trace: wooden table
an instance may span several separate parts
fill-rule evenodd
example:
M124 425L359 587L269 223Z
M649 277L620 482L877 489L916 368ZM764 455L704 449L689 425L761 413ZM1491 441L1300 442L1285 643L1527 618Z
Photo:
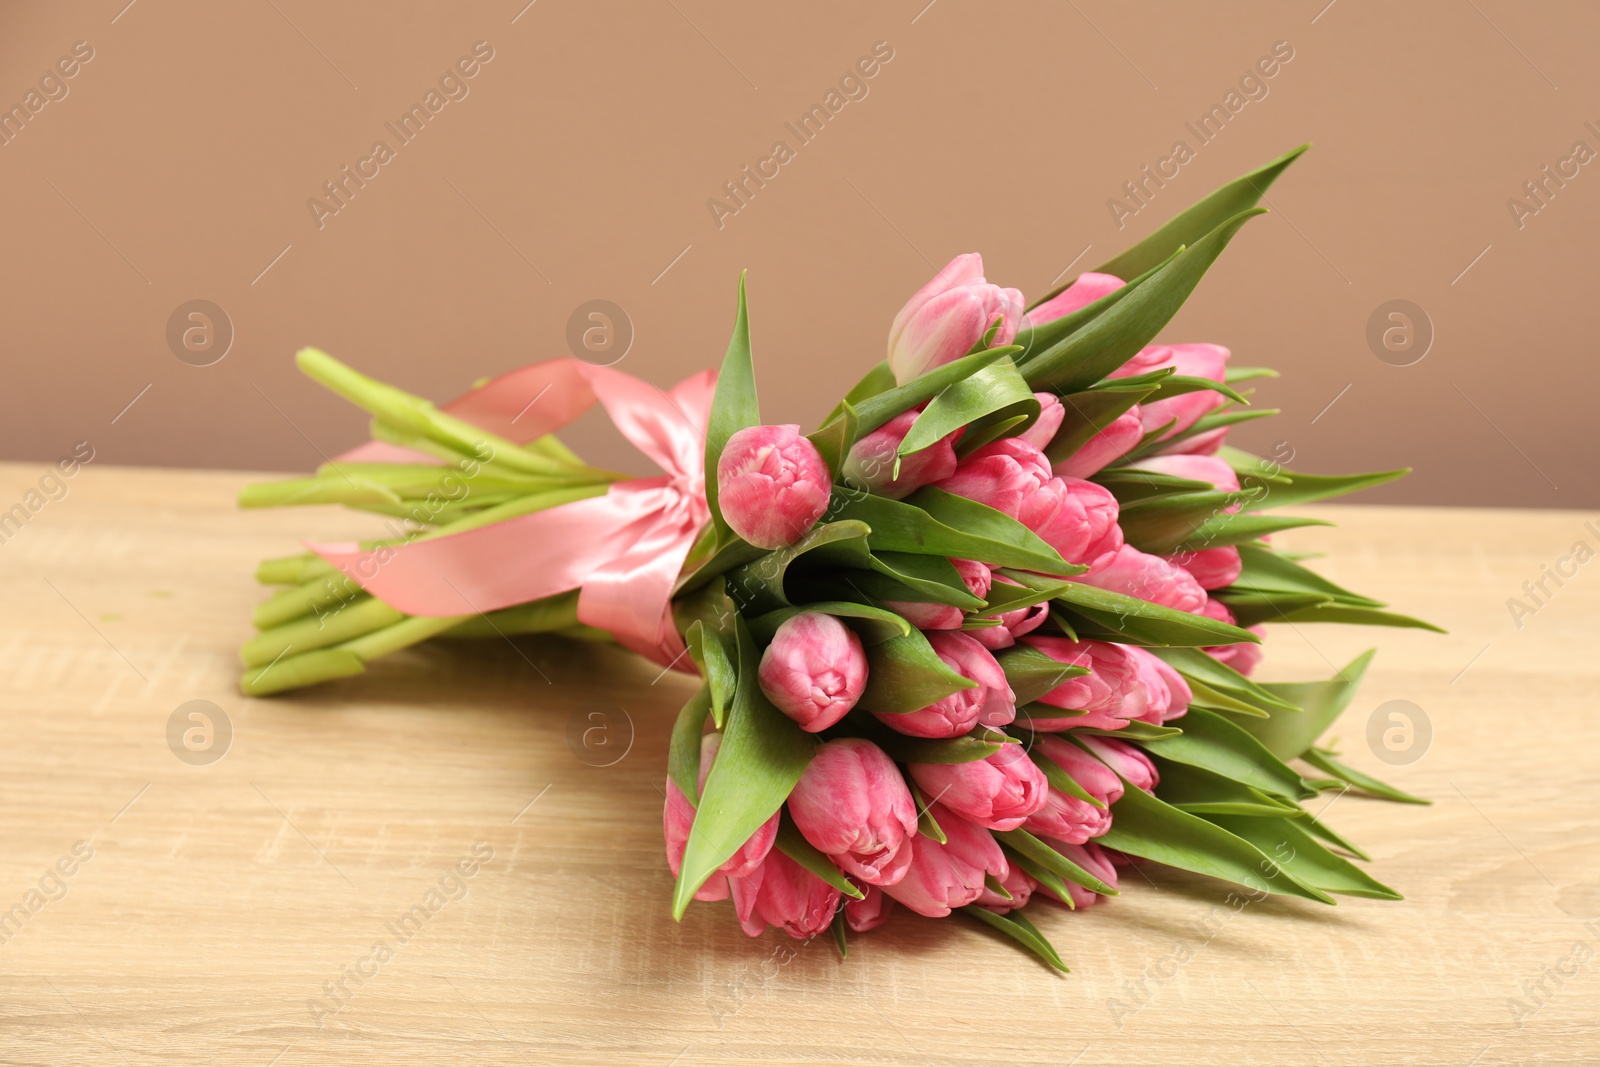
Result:
M1426 809L1343 796L1328 821L1374 853L1373 872L1409 896L1402 904L1343 899L1336 909L1276 897L1230 916L1223 884L1155 868L1105 907L1036 913L1074 972L1060 977L977 925L900 915L839 960L831 943L743 937L726 905L698 905L674 924L660 834L667 728L689 685L615 649L553 639L427 647L383 661L366 676L275 700L237 695L235 652L262 591L250 578L257 558L293 551L298 536L359 534L369 523L333 509L239 513L231 502L247 475L87 467L0 547L0 692L0 912L0 1062L249 1065L437 1063L682 1065L763 1062L870 1064L1587 1064L1600 1060L1600 723L1592 696L1600 687L1600 564L1590 564L1516 627L1505 602L1582 540L1600 548L1582 513L1357 508L1309 508L1342 524L1281 536L1284 545L1332 553L1318 565L1329 577L1449 627L1450 635L1326 626L1276 629L1264 678L1325 676L1372 643L1383 649L1338 732L1349 762L1437 801ZM1433 724L1431 747L1408 767L1383 764L1365 742L1367 717L1396 698L1415 702ZM222 759L185 763L169 744L169 719L193 699L217 704L233 733ZM0 510L25 498L44 466L0 466ZM568 740L600 722L606 716L616 747L605 758Z

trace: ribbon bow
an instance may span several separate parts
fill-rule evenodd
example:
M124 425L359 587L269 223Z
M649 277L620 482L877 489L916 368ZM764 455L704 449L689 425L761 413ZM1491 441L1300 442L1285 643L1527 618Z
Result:
M665 665L681 657L684 647L669 614L671 590L698 532L710 518L704 483L704 438L716 381L715 371L702 371L665 392L628 374L573 359L559 359L524 367L495 379L444 406L450 414L521 444L567 425L599 401L620 433L660 467L664 475L613 483L605 494L469 530L382 549L363 550L354 542L311 544L307 546L381 601L411 616L441 617L488 612L579 588L578 620L614 634L622 644ZM338 458L349 461L431 462L439 460L380 442L370 442Z

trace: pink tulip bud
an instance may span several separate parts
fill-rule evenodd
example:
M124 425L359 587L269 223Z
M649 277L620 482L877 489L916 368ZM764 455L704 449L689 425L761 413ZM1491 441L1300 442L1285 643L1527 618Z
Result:
M1110 564L1081 575L1074 579L1088 585L1126 595L1184 612L1197 613L1205 606L1206 592L1187 571L1163 558L1145 553L1125 544L1116 553Z
M1018 436L1027 443L1042 451L1048 446L1064 421L1065 409L1056 393L1044 392L1035 392L1034 397L1041 403L1041 414L1034 424Z
M1017 638L1035 630L1048 618L1049 606L1046 602L990 616L999 620L999 625L971 630L970 635L986 648L996 651L1013 646ZM991 572L993 582L1018 587L1019 583Z
M976 761L952 764L914 763L907 765L911 775L925 795L940 797L943 805L981 826L995 830L1012 830L1020 826L1045 803L1048 785L1042 772L1017 745L1007 745L1000 750Z
M1159 782L1159 775L1154 764L1142 750L1123 741L1111 738L1088 735L1082 738L1084 743L1096 757L1128 783L1147 792L1152 792Z
M1209 483L1215 489L1232 493L1240 493L1240 485L1237 473L1229 463L1215 456L1201 455L1172 454L1148 457L1131 464L1136 468L1185 479ZM1241 497L1240 502L1229 506L1234 511L1243 501Z
M736 534L758 548L775 549L794 543L810 530L829 505L832 483L830 469L815 445L800 434L798 424L753 426L738 431L730 437L717 463L718 504L726 521Z
M985 282L981 254L971 253L957 256L907 302L893 321L888 343L888 361L899 385L924 373L966 355L999 318L1000 324L992 343L995 347L1011 343L1022 320L1024 302L1020 291L998 287Z
M974 903L989 909L994 913L1004 915L1013 910L1025 907L1038 884L1035 880L1018 866L1012 865L1004 878L999 880L1010 896L1010 900L986 886Z
M1109 851L1094 843L1075 844L1051 840L1046 841L1069 860L1093 875L1112 888L1117 888L1118 883L1116 869ZM1073 906L1080 908L1092 905L1100 899L1098 894L1069 882L1067 886ZM1053 899L1061 898L1042 884L1037 891Z
M1259 664L1264 654L1262 646L1256 643L1241 642L1234 644L1206 647L1204 651L1242 675L1248 676ZM1265 637L1265 629L1259 625L1247 628L1259 637Z
M821 934L829 928L842 895L840 891L807 870L780 850L774 849L754 872L742 878L730 879L737 915L746 934L753 937L761 935L769 925L780 927L793 938L804 940Z
M1053 788L1049 791L1045 805L1022 825L1031 833L1073 843L1082 843L1104 834L1111 824L1112 818L1109 806L1121 798L1125 788L1116 773L1102 761L1068 740L1046 734L1036 736L1036 749L1039 754L1057 764L1087 792L1106 806L1101 808Z
M1109 376L1115 378L1136 376L1167 367L1174 367L1178 375L1207 378L1219 382L1224 380L1230 352L1224 347L1211 344L1151 345ZM1163 435L1163 440L1186 430L1200 418L1225 402L1223 395L1210 390L1199 390L1142 405L1141 411L1144 430L1151 433L1170 423L1174 423Z
M883 606L897 613L921 630L958 630L966 619L961 609L946 605L924 602L886 600ZM984 564L969 560L950 559L971 595L980 599L987 598L992 579L990 569Z
M763 693L777 708L808 732L819 732L838 722L855 704L865 688L868 663L859 638L836 617L820 612L803 612L781 623L759 662L758 679Z
M1038 448L1019 438L1003 438L976 450L962 461L954 474L938 483L938 488L979 502L1013 517L1017 516L1024 502L1051 478L1050 464Z
M862 933L875 929L886 921L894 905L894 900L876 886L857 886L864 890L865 896L861 899L845 898L844 908L846 922L852 932Z
M1186 570L1204 590L1222 589L1234 583L1242 573L1242 559L1236 546L1221 546L1213 548L1185 551L1164 558L1170 562Z
M978 725L1001 727L1015 719L1015 696L994 656L968 633L942 630L925 633L933 650L946 665L963 676L978 683L974 688L960 690L923 709L908 713L875 713L879 720L899 732L918 737L946 738L964 735Z
M847 873L868 884L889 885L901 878L912 859L912 840L917 832L917 808L896 764L872 742L857 738L840 738L821 745L788 799L789 812L803 837Z
M1055 464L1054 473L1059 477L1088 478L1106 467L1118 465L1122 457L1140 443L1144 433L1140 406L1134 405L1131 409L1119 416L1093 436L1069 457Z
M964 427L956 429L932 445L899 459L896 473L897 451L925 404L902 413L878 428L862 436L852 447L842 467L842 482L853 487L864 488L875 494L893 499L901 499L917 489L949 477L958 466L954 445L964 431Z
M1027 325L1036 327L1080 309L1123 287L1124 283L1120 278L1107 274L1086 272L1060 293L1036 307L1027 313Z
M929 837L918 838L911 865L904 878L884 891L914 912L931 917L945 917L954 908L966 906L976 901L985 888L985 875L992 875L1004 882L1011 869L999 846L989 832L937 803L932 803L929 812L946 836L948 842L941 844Z
M728 877L743 877L758 868L774 844L779 822L779 815L775 814L760 827L696 894L696 899L710 901L726 899L729 894ZM664 832L669 866L674 876L678 876L696 809L669 776L665 787ZM721 745L722 733L712 731L701 738L699 785L702 789Z
M1116 499L1106 488L1084 480L1052 477L1024 501L1017 516L1022 523L1048 543L1068 562L1087 565L1091 574L1112 564L1123 545L1123 535L1118 523L1119 507Z
M1152 654L1141 648L1096 641L1073 641L1066 638L1032 635L1024 641L1059 662L1087 668L1090 673L1067 679L1036 702L1079 713L1058 718L1032 717L1028 726L1038 732L1084 727L1113 730L1122 728L1128 721L1145 721L1156 725L1186 713L1191 693L1181 676Z

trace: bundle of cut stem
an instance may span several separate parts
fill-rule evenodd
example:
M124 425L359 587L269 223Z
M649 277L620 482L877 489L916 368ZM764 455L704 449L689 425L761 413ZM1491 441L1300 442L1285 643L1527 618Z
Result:
M388 547L478 527L605 493L611 484L628 476L588 466L551 434L523 446L440 411L430 402L362 375L316 349L304 349L296 357L301 371L373 415L372 437L438 458L442 463L328 462L312 476L246 486L240 496L241 507L266 507L338 504L403 520L389 523L391 537L363 542L363 549ZM241 648L244 693L261 696L361 673L368 661L436 636L499 637L531 633L552 633L589 639L608 639L608 635L577 622L576 591L488 613L475 612L453 617L411 617L369 596L357 583L311 552L263 561L255 575L262 584L283 587L255 609L253 621L259 632Z

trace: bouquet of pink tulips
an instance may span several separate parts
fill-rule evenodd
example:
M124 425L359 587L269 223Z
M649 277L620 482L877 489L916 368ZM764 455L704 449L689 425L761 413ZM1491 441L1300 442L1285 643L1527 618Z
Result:
M1218 190L1115 259L1026 305L1022 293L987 282L979 255L959 255L900 310L889 331L887 360L869 370L813 432L759 421L743 283L733 337L719 375L700 374L664 392L613 369L555 359L491 380L443 409L362 376L314 349L299 354L306 372L374 414L372 441L307 478L248 488L245 506L337 502L394 516L390 538L331 545L261 565L261 580L286 587L257 611L259 634L244 646L245 691L262 695L361 672L373 658L431 637L543 632L612 640L701 679L671 732L664 827L678 918L693 900L728 900L752 937L775 925L796 938L869 931L900 905L926 917L966 914L1009 935L1057 968L1063 963L1027 913L1036 895L1073 909L1116 894L1120 867L1163 863L1268 892L1333 903L1332 894L1398 898L1351 860L1366 856L1300 805L1329 787L1417 801L1344 765L1316 742L1348 702L1371 653L1324 682L1253 683L1265 623L1330 622L1427 627L1323 579L1268 543L1275 532L1313 522L1263 512L1377 484L1402 474L1304 475L1226 445L1230 426L1262 415L1235 386L1271 371L1228 366L1229 350L1213 344L1151 344L1298 150ZM596 401L664 473L634 480L583 465L552 433Z

